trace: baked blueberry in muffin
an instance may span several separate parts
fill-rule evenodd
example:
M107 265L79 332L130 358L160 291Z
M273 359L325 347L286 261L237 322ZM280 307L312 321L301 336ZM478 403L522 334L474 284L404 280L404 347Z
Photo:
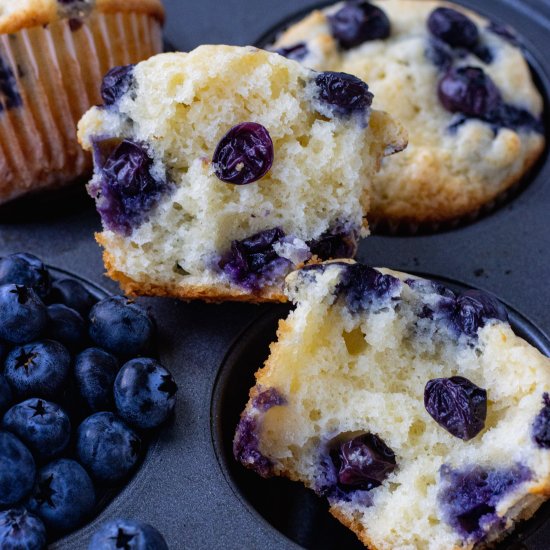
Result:
M248 47L203 46L190 53L163 54L135 66L110 72L102 89L105 104L89 111L80 122L79 139L85 148L94 151L95 174L88 187L102 218L104 231L97 238L105 249L104 259L109 273L130 294L168 295L217 301L227 299L258 301L286 299L281 290L286 273L307 262L355 254L357 238L367 235L365 215L368 209L370 182L383 156L401 150L407 141L402 129L385 113L371 109L372 95L366 83L351 75L335 72L318 73L282 56Z
M369 220L395 228L413 230L420 226L437 228L439 222L452 222L474 217L482 207L489 210L494 200L520 180L542 153L545 143L542 119L543 101L536 88L514 32L507 27L487 20L459 6L444 2L408 0L380 0L372 2L361 0L343 2L311 14L285 31L272 47L281 54L291 57L316 70L347 72L365 80L374 94L373 106L391 112L409 131L409 146L403 154L383 160L381 171L374 179Z
M257 376L234 438L235 459L264 477L283 476L300 482L328 500L331 513L356 533L368 548L388 550L398 548L439 550L480 548L503 537L519 520L530 517L549 495L550 457L550 360L512 332L504 307L493 297L475 290L457 294L439 284L402 273L342 261L308 266L287 276L286 293L297 307L279 325L277 342L271 345L269 357Z

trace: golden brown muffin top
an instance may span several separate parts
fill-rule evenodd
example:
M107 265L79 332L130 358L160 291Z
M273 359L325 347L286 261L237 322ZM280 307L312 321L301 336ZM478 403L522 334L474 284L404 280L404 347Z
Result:
M22 29L37 26L45 25L64 18L81 18L85 17L95 10L102 13L117 13L132 12L149 14L157 18L162 22L164 18L164 10L161 0L0 0L0 33L14 33Z

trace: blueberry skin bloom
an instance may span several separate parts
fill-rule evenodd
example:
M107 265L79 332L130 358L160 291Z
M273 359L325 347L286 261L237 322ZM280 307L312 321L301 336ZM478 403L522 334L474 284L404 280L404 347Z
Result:
M438 87L438 96L444 108L453 113L459 112L468 116L480 118L488 117L500 107L502 100L499 90L491 79L482 69L474 67L451 68L441 80Z
M85 346L87 341L87 329L85 321L78 312L62 304L54 304L47 307L48 322L46 336L51 339L59 342L64 345L70 350L74 351Z
M170 372L160 365L157 361L147 358L133 359L124 365L117 376L114 387L114 396L117 409L121 417L130 424L138 428L146 429L158 427L167 419L174 409L176 401L176 393L178 388Z
M51 276L41 260L32 254L24 253L19 253L10 255L4 258L0 259L0 285L9 284L15 284L32 288L40 298L44 299L50 291L51 285Z
M102 410L109 410L114 407L113 388L115 379L119 370L119 365L117 359L112 355L98 348L89 348L80 353L76 358L74 371L77 385L80 395L85 401L89 409L95 412Z
M30 288L14 284L0 285L0 339L13 344L25 344L39 337L46 325L47 319L46 307L36 293Z
M68 379L70 366L70 354L64 346L57 342L50 340L45 340L14 348L10 353L5 362L5 370L4 375L17 395L22 398L31 396L42 397L48 399L57 397L61 395Z
M95 533L87 550L115 550L123 548L129 550L168 550L168 547L162 535L153 527L146 523L134 520L121 519L117 519L106 523Z
M453 47L459 47L469 49L475 47L479 40L479 33L477 27L473 21L463 14L456 10L444 7L440 7L435 9L428 18L428 28L433 35Z
M70 440L71 426L69 418L63 409L56 404L36 398L32 398L16 405L7 411L2 422L2 428L15 434L27 445L37 459L43 461L50 460L61 453L67 446Z
M43 550L46 546L46 530L42 521L37 517L29 513L23 508L18 508L0 512L0 547L4 550Z
M7 507L15 505L28 495L31 490L34 483L36 473L35 462L30 452L24 444L16 437L12 434L4 431L0 431L0 507Z
M73 279L63 279L54 282L49 297L49 303L61 303L72 309L77 311L82 316L86 319L91 307L99 300L79 282Z
M140 456L141 438L112 412L101 412L93 415L84 420L77 430L76 451L78 459L91 473L94 478L101 482L111 483L119 481L125 478L135 466Z
M0 373L0 416L4 414L4 413L11 405L13 400L13 396L12 391L7 381L4 376Z
M121 296L113 296L100 301L91 309L89 317L89 335L95 344L116 356L125 358L150 353L154 347L155 333L156 328L153 320L144 308Z
M222 181L238 185L246 185L261 179L272 167L274 156L273 142L267 129L260 124L252 122L245 122L232 127L218 144L213 156L212 162L216 176Z
M64 459L59 459L45 466L39 470L34 488L27 504L27 509L41 518L47 528L59 532L68 532L79 526L89 515L95 505L95 493L93 483L83 467L74 460Z

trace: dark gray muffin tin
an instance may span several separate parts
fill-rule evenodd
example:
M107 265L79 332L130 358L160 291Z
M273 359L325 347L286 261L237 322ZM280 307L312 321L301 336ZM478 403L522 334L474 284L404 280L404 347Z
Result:
M229 451L232 433L253 381L253 373L266 358L278 319L286 315L289 306L185 303L170 299L145 299L140 301L151 310L159 324L161 359L174 374L180 387L176 418L158 434L137 474L96 519L79 531L52 545L57 549L86 549L92 533L102 521L118 517L137 518L151 523L164 534L171 549L285 549L305 547L313 549L362 548L353 536L328 514L326 504L305 489L282 479L263 480L235 464ZM550 351L550 316L548 282L550 278L550 164L547 155L516 197L486 217L453 231L413 237L371 236L361 244L358 258L367 264L423 274L461 287L468 286L490 291L509 306L515 329L548 355ZM68 271L109 292L118 293L118 287L104 276L100 250L92 235L100 229L99 218L80 187L69 191L16 202L0 208L0 256L19 251L33 252L50 265ZM281 27L281 22L318 5L301 0L185 0L165 0L167 11L166 37L177 49L188 50L202 43L252 44ZM543 94L550 97L550 56L546 53L550 32L550 2L546 0L492 0L488 2L466 0L459 2L501 22L512 24L523 39ZM550 505L546 505L499 548L508 549L548 550L550 546Z

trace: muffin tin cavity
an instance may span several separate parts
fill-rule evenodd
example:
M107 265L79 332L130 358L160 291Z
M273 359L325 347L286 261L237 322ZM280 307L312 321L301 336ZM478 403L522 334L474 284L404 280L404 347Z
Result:
M360 550L363 546L351 533L329 514L327 502L302 486L282 478L263 479L237 462L233 456L233 439L240 415L248 399L248 392L254 384L254 374L263 364L269 354L269 346L276 338L276 332L279 320L285 318L290 310L290 306L279 306L269 310L246 329L227 354L222 364L214 387L211 404L211 425L213 442L220 466L226 479L243 504L260 522L269 524L281 534L304 548L315 549L347 548ZM499 549L513 550L517 548L539 550L534 534L540 526L550 507L546 504L530 521L519 524L516 533L500 544ZM550 338L520 313L507 307L510 323L515 332L546 355L550 355ZM468 290L467 286L445 279L434 279L455 291ZM520 540L524 546L518 546Z

